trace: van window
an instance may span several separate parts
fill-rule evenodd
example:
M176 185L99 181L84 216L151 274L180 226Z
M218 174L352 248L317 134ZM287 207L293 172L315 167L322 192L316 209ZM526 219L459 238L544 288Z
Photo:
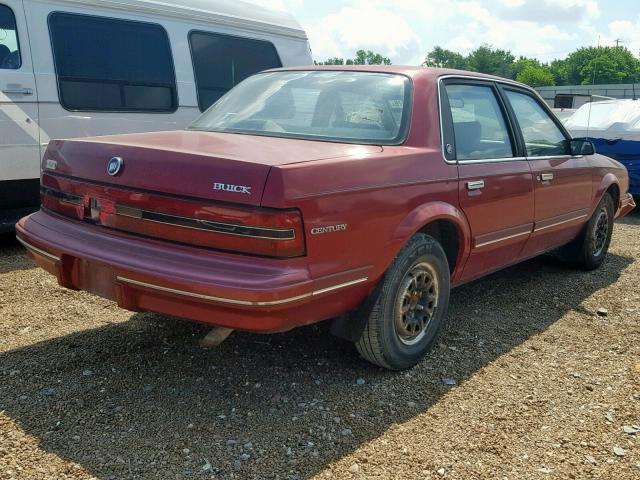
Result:
M226 35L203 32L192 32L189 38L193 61L200 110L204 111L208 108L233 87L246 78L260 71L282 66L274 45L270 42Z
M170 46L166 31L161 25L73 14L54 13L50 17L50 26L61 105L69 110L145 112L171 112L177 109L176 81Z
M0 69L19 69L21 66L21 58L19 48L15 16L10 8L4 5L0 4Z

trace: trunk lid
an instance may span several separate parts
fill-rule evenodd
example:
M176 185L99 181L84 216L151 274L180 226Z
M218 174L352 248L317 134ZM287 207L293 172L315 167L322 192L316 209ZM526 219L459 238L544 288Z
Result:
M67 140L55 140L51 142L43 160L43 172L62 175L94 183L106 184L127 189L258 206L261 202L263 192L269 171L273 166L381 152L381 147L356 145L244 135L193 131L176 131L112 136ZM108 164L113 157L123 158L122 167L117 175L111 176L108 172Z

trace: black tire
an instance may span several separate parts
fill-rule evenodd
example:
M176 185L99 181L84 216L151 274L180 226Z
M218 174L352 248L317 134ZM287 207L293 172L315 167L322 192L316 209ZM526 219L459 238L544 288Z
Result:
M413 367L427 354L434 344L446 321L450 290L450 272L446 255L442 247L434 238L424 234L416 234L403 248L395 259L383 278L381 287L360 339L355 344L361 356L370 362L390 370L403 370ZM407 313L401 313L406 307Z
M608 251L612 236L614 221L614 203L613 199L609 193L605 193L594 212L591 218L579 236L573 241L560 249L559 253L562 260L577 268L588 270L593 270L598 268L604 260Z

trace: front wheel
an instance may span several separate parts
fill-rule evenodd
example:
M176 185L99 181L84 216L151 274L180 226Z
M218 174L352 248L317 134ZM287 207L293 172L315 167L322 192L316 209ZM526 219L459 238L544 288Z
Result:
M362 335L356 344L359 353L367 360L382 367L393 370L401 370L410 368L420 361L432 347L446 320L450 289L450 273L446 255L440 244L433 237L423 234L416 234L401 251L385 275L383 283Z
M604 260L608 251L612 236L614 220L614 203L610 193L605 193L586 226L584 231L571 243L560 249L560 257L574 266L588 270L592 270L598 268Z

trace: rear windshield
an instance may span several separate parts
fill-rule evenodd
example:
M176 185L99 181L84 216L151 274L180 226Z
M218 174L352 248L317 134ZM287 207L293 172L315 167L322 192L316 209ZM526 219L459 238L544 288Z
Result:
M191 125L190 129L220 132L224 132L366 144L401 144L406 134L410 105L410 79L400 75L383 73L311 71L284 72L271 72L254 75L241 83L224 96Z

